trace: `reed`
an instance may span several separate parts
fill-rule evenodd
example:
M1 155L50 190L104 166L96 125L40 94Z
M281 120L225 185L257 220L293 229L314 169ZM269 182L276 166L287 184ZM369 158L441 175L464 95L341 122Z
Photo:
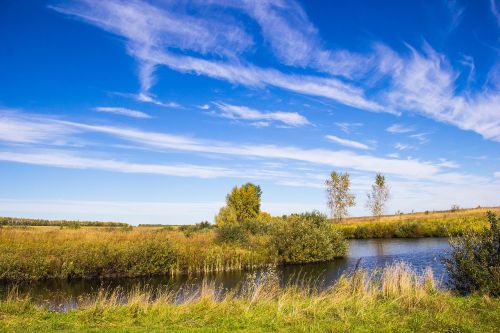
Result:
M120 291L103 291L89 299L80 302L77 308L63 313L48 311L45 307L37 305L22 295L14 294L0 301L0 331L14 332L85 331L122 331L145 332L176 331L206 331L213 332L240 331L341 332L385 332L390 331L407 332L495 332L500 322L500 300L476 295L460 297L434 287L430 271L422 275L418 275L402 262L385 268L382 272L371 274L362 270L344 276L332 287L322 291L288 286L280 289L276 276L271 273L259 282L250 278L242 292L230 292L221 297L218 289L211 285L206 284L194 295L185 299L183 303L174 302L175 297L171 293L146 289L140 289L124 294Z
M215 232L205 232L195 233L187 237L182 232L155 228L96 228L62 229L51 227L35 227L24 229L5 227L0 229L0 279L14 281L59 278L120 277L129 277L159 275L191 274L251 269L277 263L276 259L265 245L265 237L251 237L245 245L235 244L222 244L215 242Z

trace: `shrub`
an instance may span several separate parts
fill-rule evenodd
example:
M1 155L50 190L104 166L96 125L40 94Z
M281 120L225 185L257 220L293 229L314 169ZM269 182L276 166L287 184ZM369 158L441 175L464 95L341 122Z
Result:
M222 243L245 243L247 240L247 233L244 229L240 224L225 224L217 227L216 234L216 238L217 242Z
M271 247L278 257L283 263L302 263L326 261L345 254L347 249L347 244L340 232L334 230L332 226L327 220L326 216L317 212L312 213L294 214L282 218L278 218L274 221L271 233Z
M450 244L452 249L449 257L443 259L450 276L449 285L461 294L467 294L473 292L480 292L496 296L500 296L500 229L498 225L498 218L494 213L487 212L489 227L485 227L482 232L476 232L470 231L466 232L461 236L450 240Z

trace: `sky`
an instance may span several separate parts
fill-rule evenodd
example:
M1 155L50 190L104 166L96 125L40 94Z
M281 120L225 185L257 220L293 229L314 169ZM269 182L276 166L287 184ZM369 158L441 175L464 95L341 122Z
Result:
M315 210L327 213L324 182L332 171L349 172L357 205L349 210L352 215L367 215L366 196L377 172L384 173L392 193L385 213L448 209L454 204L464 207L500 205L500 0L360 1L200 0L186 1L122 1L118 0L36 1L1 0L0 7L0 216L177 224L211 221L233 186L251 182L262 186L262 209L276 215Z

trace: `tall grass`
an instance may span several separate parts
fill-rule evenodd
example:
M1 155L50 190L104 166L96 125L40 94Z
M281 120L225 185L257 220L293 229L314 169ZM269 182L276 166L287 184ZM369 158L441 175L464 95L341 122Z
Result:
M500 300L477 296L459 297L442 290L435 289L431 272L418 276L407 265L400 263L386 268L375 276L361 269L350 275L345 275L332 287L323 291L300 288L291 286L280 288L276 277L271 274L259 281L250 280L240 292L230 292L222 296L214 286L205 284L200 290L179 304L175 302L175 294L147 289L138 289L128 293L117 291L102 291L91 298L79 300L78 308L65 313L52 312L21 295L15 293L0 302L0 330L11 331L75 331L102 330L152 332L169 330L174 331L204 331L223 332L228 331L353 332L396 332L495 332L500 322Z
M251 237L245 245L218 244L214 240L215 236L213 232L194 233L188 237L183 232L152 228L97 228L63 229L51 227L38 227L23 229L9 227L0 229L0 280L34 280L52 278L126 277L172 274L189 274L251 269L277 263L274 257L265 246L266 237Z
M332 224L334 228L342 232L346 238L355 239L380 238L408 238L431 237L445 237L461 235L468 230L479 231L488 224L487 219L486 211L500 212L500 208L490 208L466 209L455 211L451 211L433 212L384 216L379 219L371 217L355 218L346 219L344 222Z

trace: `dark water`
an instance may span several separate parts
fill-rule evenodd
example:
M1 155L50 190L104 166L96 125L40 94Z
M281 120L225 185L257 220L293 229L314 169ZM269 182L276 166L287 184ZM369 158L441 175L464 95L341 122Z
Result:
M404 261L408 263L418 272L430 266L439 285L446 280L446 273L440 259L449 247L447 238L424 238L422 239L390 239L368 240L350 240L348 257L330 262L316 264L283 266L276 269L282 284L298 283L321 288L330 286L344 273L352 272L358 263L361 267L371 271L399 261ZM192 294L198 290L203 282L213 284L222 291L237 288L249 277L250 272L229 272L195 277L180 276L176 277L166 277L113 279L97 280L45 281L17 286L21 293L29 293L38 303L47 304L50 308L64 310L75 306L79 297L95 293L97 289L107 288L111 290L118 287L125 291L137 288L167 289L177 293L180 299L187 294ZM0 285L0 296L4 296L11 285ZM255 271L256 276L259 277L260 271Z

